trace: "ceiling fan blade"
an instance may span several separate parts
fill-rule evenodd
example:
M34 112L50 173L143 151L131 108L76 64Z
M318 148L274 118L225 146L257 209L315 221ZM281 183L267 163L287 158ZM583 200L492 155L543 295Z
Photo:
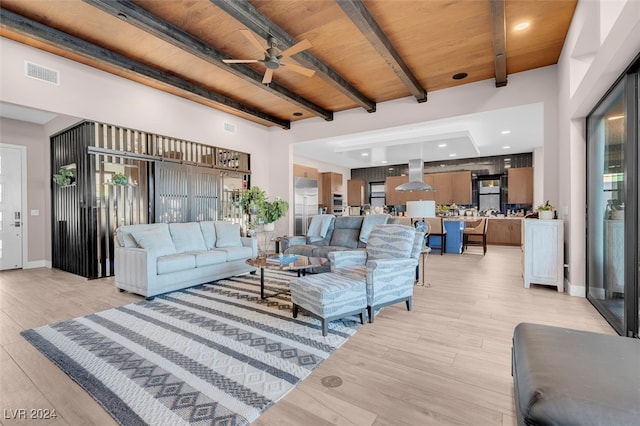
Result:
M288 48L281 52L279 56L284 57L292 56L293 55L309 48L313 46L312 45L307 39L305 39Z
M281 61L281 65L284 66L292 71L296 72L305 76L310 77L314 75L315 74L315 70L303 67L302 66L291 63L282 63Z
M253 34L252 32L246 29L239 30L245 38L249 41L259 50L261 54L265 54L264 53L266 49L258 40Z
M260 60L252 59L223 59L223 62L226 63L230 64L233 63L255 63L260 62Z
M263 84L267 84L271 82L272 80L273 72L274 70L270 68L267 68L262 81Z

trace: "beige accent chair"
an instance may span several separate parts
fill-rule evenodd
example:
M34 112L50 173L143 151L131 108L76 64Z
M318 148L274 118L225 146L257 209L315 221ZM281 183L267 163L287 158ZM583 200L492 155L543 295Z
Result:
M486 255L487 249L487 238L486 238L488 223L488 218L482 218L477 222L473 222L467 223L465 228L463 232L463 246L465 251L469 245L481 245L483 248L483 255Z

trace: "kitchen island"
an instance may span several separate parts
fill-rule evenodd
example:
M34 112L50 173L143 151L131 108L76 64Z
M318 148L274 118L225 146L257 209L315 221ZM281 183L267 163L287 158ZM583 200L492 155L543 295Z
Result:
M492 245L499 245L520 246L522 242L521 230L523 217L506 217L502 218L491 216L488 217L487 238L487 244ZM458 222L462 221L467 222L475 222L480 221L481 217L462 216L458 217L453 216L445 218L445 222Z

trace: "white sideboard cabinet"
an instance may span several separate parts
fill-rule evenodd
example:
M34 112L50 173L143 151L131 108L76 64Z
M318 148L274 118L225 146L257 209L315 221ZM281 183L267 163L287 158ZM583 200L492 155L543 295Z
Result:
M564 252L563 248L564 236L564 224L562 220L550 220L528 219L524 221L523 237L524 273L524 287L529 288L531 283L556 286L559 293L564 291L564 277L563 262Z

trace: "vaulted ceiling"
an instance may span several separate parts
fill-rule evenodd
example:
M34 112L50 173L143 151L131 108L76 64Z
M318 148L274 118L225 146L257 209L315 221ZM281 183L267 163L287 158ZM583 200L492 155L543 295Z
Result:
M428 92L487 79L495 79L496 89L507 84L509 74L554 64L558 60L577 0L254 0L250 1L226 0L83 0L3 0L0 4L0 35L267 126L290 127L292 122L315 116L331 121L335 112L356 108L375 113L377 103L410 96L418 103L428 101ZM246 64L226 64L225 59L263 59L270 35L275 39L279 53L304 40L309 40L311 47L281 60L290 64L275 68L271 83L264 84L265 64L261 62ZM298 73L296 65L313 70L311 77ZM515 26L527 22L529 27L517 31ZM466 78L454 79L453 75L466 73Z

